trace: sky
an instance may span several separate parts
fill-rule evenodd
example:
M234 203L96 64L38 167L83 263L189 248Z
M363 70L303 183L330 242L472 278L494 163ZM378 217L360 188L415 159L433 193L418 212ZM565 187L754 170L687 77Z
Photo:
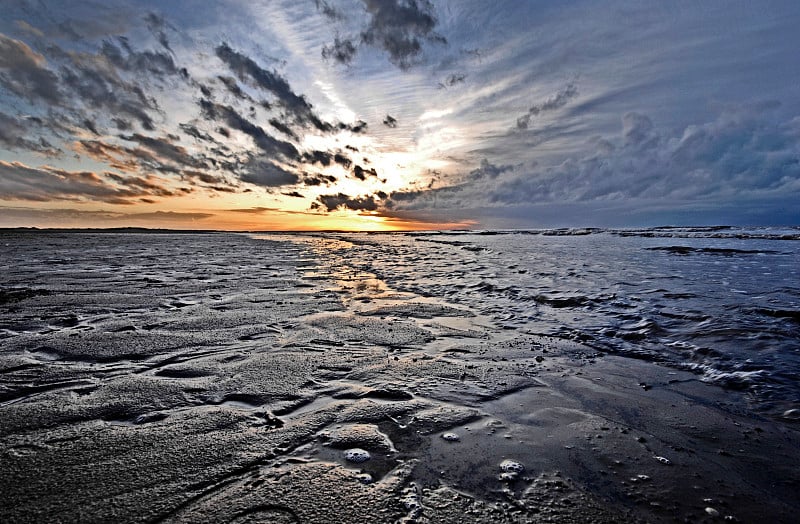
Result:
M186 229L295 230L518 229L552 227L638 227L660 225L800 225L800 1L698 1L273 0L254 1L42 0L0 0L0 227L142 227Z

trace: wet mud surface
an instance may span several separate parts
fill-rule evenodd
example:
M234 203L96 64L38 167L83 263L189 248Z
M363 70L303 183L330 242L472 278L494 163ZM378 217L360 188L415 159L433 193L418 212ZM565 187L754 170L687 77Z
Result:
M432 268L429 281L393 283L353 257L340 256L348 243L340 238L204 234L188 235L7 232L0 235L0 518L4 522L265 522L274 523L387 522L795 522L800 504L800 428L785 398L778 416L755 407L747 391L708 382L702 374L640 355L609 352L569 330L536 330L536 317L521 323L487 287L478 301L462 299L477 289L435 287L445 268ZM530 302L558 313L606 299L598 293L531 294ZM388 272L404 258L380 260Z

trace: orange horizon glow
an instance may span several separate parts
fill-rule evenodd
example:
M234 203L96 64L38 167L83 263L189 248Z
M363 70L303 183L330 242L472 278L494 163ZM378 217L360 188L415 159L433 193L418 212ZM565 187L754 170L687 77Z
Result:
M441 222L418 220L349 211L339 211L327 214L281 212L277 210L251 211L237 211L202 210L210 216L202 218L185 218L179 213L165 212L161 221L155 216L147 218L107 212L110 218L93 220L79 216L63 218L49 218L45 216L38 220L15 221L0 223L1 228L74 229L112 229L131 228L181 230L185 231L202 230L241 232L255 232L264 231L287 232L337 231L348 232L388 232L469 229L477 225L477 221L470 220Z

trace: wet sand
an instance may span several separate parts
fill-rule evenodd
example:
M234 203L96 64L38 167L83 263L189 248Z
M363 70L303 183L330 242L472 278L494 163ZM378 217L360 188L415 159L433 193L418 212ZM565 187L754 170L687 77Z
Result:
M215 522L795 522L800 504L800 451L797 421L755 414L743 393L703 382L698 375L650 362L607 354L574 339L519 331L460 304L396 289L356 267L338 267L305 244L228 234L110 234L5 232L0 237L6 251L0 257L0 519L4 522L84 521Z

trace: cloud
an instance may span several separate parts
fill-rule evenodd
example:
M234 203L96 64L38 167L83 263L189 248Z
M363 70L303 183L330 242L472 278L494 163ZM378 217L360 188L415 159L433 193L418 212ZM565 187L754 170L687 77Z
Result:
M332 212L338 209L348 209L356 211L375 211L378 207L378 202L373 196L355 197L348 196L342 193L334 195L321 195L317 198L317 202L312 204L312 209L324 208L328 212Z
M105 58L95 55L81 54L71 54L72 62L67 66L62 67L60 71L61 84L68 93L76 97L72 102L80 101L93 109L104 111L116 117L126 116L138 121L142 128L150 131L155 130L155 123L150 113L160 111L157 102L151 97L147 96L141 87L120 77L113 69L109 69Z
M368 25L361 35L362 41L367 44L379 47L388 53L390 61L402 69L409 68L413 60L421 53L423 39L442 42L446 41L434 32L437 21L434 16L432 4L426 0L413 1L391 0L363 0L366 8L371 17Z
M276 118L270 118L268 122L275 129L279 131L288 137L296 141L300 140L299 136L287 125Z
M336 176L322 174L310 175L306 174L302 180L303 184L307 186L315 186L330 185L336 182L337 180Z
M378 177L378 174L374 168L366 169L358 165L356 165L353 170L353 176L359 180L364 181L369 177Z
M313 111L311 104L302 96L295 93L287 81L276 72L263 69L249 57L232 49L228 44L224 43L215 48L216 54L241 81L250 83L273 94L277 98L277 103L287 110L296 122L303 125L311 125L323 132L329 132L333 130L331 124L322 121Z
M0 144L11 150L23 150L32 151L53 157L61 155L63 152L51 144L44 138L32 139L25 136L30 133L33 126L31 119L21 119L13 117L4 113L0 112Z
M312 164L318 163L324 166L328 166L332 164L333 158L333 154L328 152L318 151L313 151L304 154L304 160Z
M144 19L149 30L162 46L171 53L174 53L169 43L166 33L166 29L174 29L163 17L151 12L146 15Z
M333 44L323 46L321 53L323 58L327 60L332 59L343 64L348 64L352 62L357 50L356 46L352 40L348 38L342 39L336 37Z
M15 95L33 102L43 101L47 103L57 104L61 101L62 95L58 86L58 77L46 67L47 62L44 56L34 51L25 43L0 34L0 85Z
M443 81L438 83L438 87L441 89L446 89L457 85L465 82L466 75L462 73L457 74L452 74L447 76Z
M513 169L515 167L511 165L504 165L498 166L491 163L487 159L483 159L479 168L474 169L470 173L470 178L474 180L485 178L491 179L495 179L500 175Z
M0 223L13 227L19 225L34 225L38 227L83 227L87 224L92 224L96 227L106 225L118 227L125 224L137 223L139 224L148 223L155 226L168 222L172 224L183 222L188 223L213 217L214 213L192 212L158 211L143 213L131 213L103 210L93 211L89 210L68 208L46 209L23 207L1 207L0 212Z
M245 182L264 187L271 188L297 184L299 181L299 176L277 165L270 161L262 160L255 160L243 166L244 168L240 173L240 179Z
M343 64L350 64L358 50L357 43L379 49L389 54L389 62L402 69L408 69L420 55L425 41L431 42L446 43L445 39L434 31L437 23L432 4L427 0L362 0L369 19L358 36L344 38L336 37L333 44L322 47L322 56L327 59L333 59ZM335 21L343 19L345 15L334 9L326 2L317 2L317 8L328 18Z
M177 67L171 55L161 52L145 51L141 52L133 49L126 37L117 37L118 46L109 40L104 41L101 48L101 54L117 67L123 70L160 76L165 75L184 74Z
M334 162L340 165L345 169L349 169L352 164L352 161L342 153L338 152L339 153L334 154L333 158Z
M214 103L202 98L200 105L204 115L207 119L221 121L231 128L242 132L251 137L256 145L268 156L278 155L291 160L299 160L300 155L296 147L291 143L277 139L269 134L262 128L243 117L232 107Z
M518 118L516 124L517 128L521 130L527 129L532 119L544 112L552 111L563 107L578 95L578 91L577 87L573 82L569 84L543 102L530 107L527 113Z
M199 140L210 142L216 142L216 140L207 133L199 129L195 126L191 124L187 123L182 123L178 125L187 135Z
M252 102L253 100L250 96L241 89L235 79L229 76L219 75L217 78L225 87L229 92L239 99L248 101Z
M97 201L113 204L130 205L140 198L171 196L175 194L172 190L166 188L160 180L153 177L122 176L114 174L100 175L90 171L70 171L48 166L36 168L25 165L19 162L10 162L0 161L0 200L18 200L42 202L57 200L80 201Z
M748 106L727 108L715 119L703 124L690 125L676 135L658 130L647 116L636 113L627 113L621 117L621 130L617 137L594 137L583 155L570 156L552 165L515 165L495 166L485 160L480 167L442 188L394 192L386 204L387 209L400 210L501 208L507 206L530 206L559 205L565 210L580 204L582 209L591 209L603 205L621 205L644 216L654 200L667 207L672 203L678 208L693 202L731 207L733 202L763 202L771 198L784 199L789 195L800 196L800 119L776 119L771 104L757 104Z
M622 123L623 127L622 134L624 146L645 149L657 146L659 138L653 131L653 124L649 117L635 112L628 112L622 118Z

